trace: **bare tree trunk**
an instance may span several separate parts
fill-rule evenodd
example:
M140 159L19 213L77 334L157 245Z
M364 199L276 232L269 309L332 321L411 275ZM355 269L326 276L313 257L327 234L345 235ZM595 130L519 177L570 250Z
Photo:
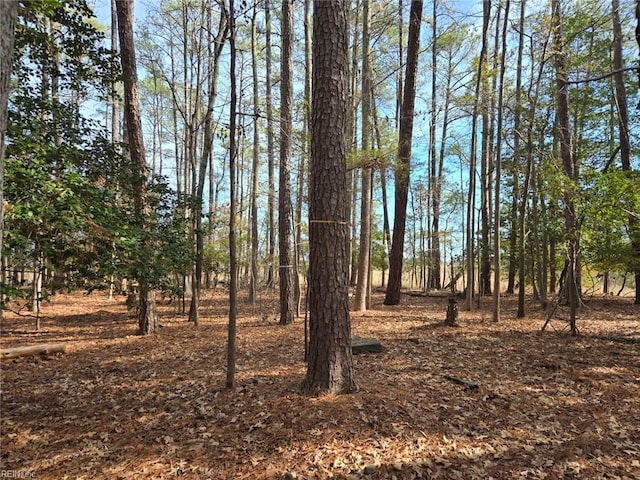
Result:
M373 170L369 165L368 157L364 158L365 163L362 168L360 239L357 283L354 304L354 311L364 311L368 308L367 301L369 287L371 256L371 212L372 198L371 191ZM361 150L366 157L370 154L371 120L371 84L369 58L369 0L363 0L362 35L362 104Z
M251 49L253 93L252 97L254 113L253 118L252 172L251 189L251 266L248 301L253 305L256 305L257 295L258 273L258 182L260 147L259 124L259 93L257 57L257 4L254 4L251 25Z
M398 130L400 123L400 118L402 109L403 93L403 87L404 83L403 76L403 70L402 68L404 60L404 33L403 10L403 0L398 0L398 58L397 74L396 83L396 97L395 120L395 126Z
M119 98L117 94L117 78L114 73L111 84L112 91L111 100L111 137L112 143L117 149L117 145L120 141L120 125ZM114 52L118 50L117 8L116 5L116 0L111 0L111 48ZM112 301L115 288L115 279L113 274L111 274L109 282L110 281L108 298ZM115 241L113 245L114 252L112 254L112 260L115 256Z
M310 244L309 300L310 312L310 340L307 371L304 386L309 392L349 393L356 389L353 372L348 294L348 225L346 171L346 138L348 71L348 49L347 0L329 0L314 3L313 32L313 68L312 151L309 216Z
M207 177L206 173L210 158L213 154L213 143L215 127L213 113L217 92L217 83L219 67L219 63L223 48L224 38L227 33L227 25L224 16L220 16L217 34L213 36L211 20L211 7L207 12L207 35L211 36L205 41L208 46L208 86L206 112L203 123L204 135L202 153L197 165L197 172L195 190L195 202L193 215L196 253L192 286L192 300L189 315L189 320L194 322L195 327L199 325L199 303L202 283L204 256L204 242L205 234L202 224L204 193L204 187Z
M292 144L292 136L293 66L292 54L293 50L293 15L291 2L286 1L282 2L281 36L282 40L281 47L281 84L280 141L279 196L279 245L280 325L293 323L293 267L291 255L291 220L292 216L290 168Z
M387 172L387 166L385 162L382 162L379 167L380 184L382 200L383 220L383 247L388 258L391 241L388 207L386 178ZM374 92L372 87L372 110L375 128L377 148L380 150L382 147L382 138L379 126L379 117L376 105ZM386 270L383 265L382 272L381 287L385 287L385 278Z
M275 284L275 278L274 267L276 238L275 215L275 163L273 125L273 109L272 82L272 65L271 61L272 53L271 30L271 19L270 0L264 0L265 32L265 55L266 53L265 91L267 134L268 189L268 256L267 277L266 284L271 289Z
M305 142L304 145L305 151L300 163L301 166L299 174L298 189L298 200L296 208L296 229L295 252L296 266L295 277L296 315L300 317L301 313L300 308L302 296L302 290L300 282L300 270L302 254L302 201L304 188L308 183L308 179L306 175L307 165L305 161L311 158L311 99L312 77L312 23L311 0L305 0L304 5L305 61L304 109L304 117L303 126Z
M636 0L635 10L636 24L635 33L636 43L638 44L639 52L640 52L640 0ZM638 76L638 84L640 88L640 54L638 56L639 66L637 70ZM638 105L638 109L640 109L640 105Z
M522 204L526 204L527 200L527 191L520 193L519 179L520 173L520 140L522 135L520 129L521 116L522 66L522 62L524 42L524 17L526 5L526 0L522 0L521 3L519 25L518 54L516 70L516 83L514 121L514 164L512 168L512 187L513 191L511 201L510 222L509 245L508 276L508 283L505 293L510 294L514 293L515 282L516 264L518 260L518 234L521 224L518 223L519 201L522 196ZM522 276L519 281L520 288L524 286L523 278ZM523 287L521 290L524 293Z
M400 301L405 230L406 214L410 177L410 164L412 141L417 70L419 50L419 35L422 16L423 0L412 0L411 7L404 94L401 112L398 157L396 166L395 207L393 238L390 256L389 279L384 304L389 305L398 305Z
M429 134L429 155L430 159L429 192L432 220L430 231L429 247L428 251L429 265L428 283L427 288L432 289L441 289L441 272L439 228L440 183L439 172L439 160L436 154L437 98L438 93L437 84L437 56L439 45L437 39L438 0L433 0L432 38L431 55L432 64L431 81L431 116ZM447 142L444 137L442 143Z
M479 98L481 90L484 62L485 62L488 38L487 40L490 15L491 0L483 0L483 27L482 46L478 63L477 74L475 89L475 99L472 117L472 124L470 154L469 189L467 207L466 244L466 252L467 256L466 260L467 279L465 305L467 310L472 310L473 306L474 281L475 277L474 266L475 207L476 173L476 154L477 132L477 122L479 106Z
M4 177L5 139L7 124L9 90L12 68L12 64L15 36L15 25L17 16L18 0L10 0L0 2L0 268L3 264L4 256L3 246L4 230ZM0 307L0 319L2 315L2 310ZM4 300L0 295L0 301Z
M353 25L352 40L350 47L351 56L350 61L351 68L349 82L349 91L350 107L347 114L347 149L349 154L353 152L357 149L357 141L358 119L357 111L359 98L358 92L359 66L358 68L359 22L359 4L355 4L355 8L351 9L353 18L348 19L348 24ZM356 208L359 189L355 170L348 171L348 184L351 194L351 200L348 204L348 214L351 220L351 228L349 248L350 269L349 286L356 286L357 279L358 251L357 247L358 233L357 208Z
M619 0L612 0L612 13L614 40L614 63L613 67L615 72L614 79L618 116L620 151L622 167L623 171L631 171L631 150L629 130L629 117L623 67L622 28L621 29ZM640 222L637 217L633 215L629 215L629 228L632 245L634 250L637 262L640 264ZM640 305L640 267L638 267L634 273L635 277L635 303ZM637 11L640 12L640 0L637 6ZM637 31L640 32L640 22Z
M552 0L552 16L556 75L557 97L557 133L559 138L564 174L567 178L567 184L564 190L564 205L565 225L567 240L567 256L565 285L570 311L570 324L571 334L575 336L578 332L576 324L576 312L580 294L577 285L577 278L579 243L579 228L575 208L574 199L577 177L572 145L572 137L569 116L569 105L566 62L562 29L562 14L560 0Z
M434 279L433 288L441 289L444 281L438 276L443 274L442 259L444 252L445 264L446 267L446 249L442 252L442 244L440 228L442 189L444 178L444 163L447 152L447 139L451 106L450 108L452 93L452 72L451 55L449 55L447 72L444 93L444 110L441 129L441 135L440 150L438 156L438 163L435 182L435 190L433 193L432 207L433 223L432 230L433 240L432 244L434 264L434 274L436 269L439 273Z
M499 71L498 102L498 112L495 160L495 172L494 179L495 183L494 206L494 240L493 244L494 252L494 269L493 312L493 321L496 322L500 320L501 253L501 238L500 234L501 214L501 208L502 150L503 110L505 67L505 62L507 46L507 31L509 20L510 0L506 0L502 36L502 42Z
M495 157L495 146L501 141L495 134L496 124L495 117L499 114L496 107L497 79L499 70L498 57L502 6L499 2L497 6L493 49L490 56L492 60L491 65L487 72L487 77L483 82L484 86L482 96L483 107L482 112L482 146L481 169L481 228L479 282L480 303L482 295L488 296L492 294L491 277L491 256L496 249L492 242L491 232L493 223L491 210L493 197L492 183L496 181L494 169Z
M139 334L146 335L153 332L158 328L158 320L155 303L155 292L148 277L151 266L147 264L148 259L154 256L146 254L153 250L153 244L149 234L146 219L149 213L147 186L147 177L148 169L146 161L141 120L133 29L133 0L117 0L118 25L124 86L124 111L127 127L127 142L134 173L132 180L135 194L135 208L136 222L142 233L140 257L137 261L137 267L140 299L139 318Z
M230 389L235 386L236 356L237 306L238 284L237 236L236 231L237 216L236 167L237 152L236 123L237 110L236 47L236 32L234 0L229 0L227 19L229 25L230 65L230 116L229 120L230 130L230 155L229 166L230 176L229 180L230 190L229 242L229 265L230 269L229 288L229 312L227 354L226 388Z

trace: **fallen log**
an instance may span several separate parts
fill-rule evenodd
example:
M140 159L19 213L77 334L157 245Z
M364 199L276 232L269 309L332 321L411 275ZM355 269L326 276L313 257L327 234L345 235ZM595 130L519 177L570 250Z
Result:
M61 353L65 353L67 348L67 343L61 343L59 344L46 344L38 345L7 348L0 349L0 358L5 359L9 359L26 356L41 354Z

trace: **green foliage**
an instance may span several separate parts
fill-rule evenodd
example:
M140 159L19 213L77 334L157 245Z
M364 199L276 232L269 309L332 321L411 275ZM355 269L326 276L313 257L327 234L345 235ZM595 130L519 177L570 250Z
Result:
M635 253L632 244L632 239L639 237L640 207L640 171L612 171L605 174L591 171L588 176L589 181L585 197L588 201L585 206L583 242L584 258L593 266L604 271L635 271L640 269L640 260Z
M216 278L227 275L229 272L229 252L228 239L224 239L217 242L212 242L205 247L204 256L204 268L212 273Z
M155 177L151 185L149 200L150 211L152 212L146 221L147 227L147 233L152 239L155 248L153 252L154 258L150 259L144 259L142 271L136 273L135 278L141 278L141 275L146 275L150 285L165 289L169 287L168 279L171 273L177 273L186 275L193 264L195 255L193 245L187 234L188 228L188 221L183 214L185 203L191 200L177 195L169 186L166 177ZM142 257L143 252L136 252L132 262ZM136 246L140 245L139 241Z
M384 233L379 229L375 229L372 234L371 257L371 261L372 265L375 270L388 270L389 266L388 256L386 249L384 245Z
M6 227L4 240L7 255L14 267L33 270L42 258L48 272L65 277L69 287L79 286L90 290L107 287L110 276L140 278L141 264L154 266L146 278L153 286L166 287L169 273L186 272L194 254L187 238L184 216L176 213L184 202L167 185L166 179L155 178L149 184L150 212L145 220L150 227L147 233L142 232L135 220L131 162L120 154L121 145L112 145L106 131L84 114L91 110L91 104L83 104L97 93L100 97L109 94L109 85L116 74L114 57L110 51L101 47L104 37L91 24L91 12L84 0L70 2L47 2L46 8L38 3L24 3L16 30L15 87L10 99L5 170ZM151 236L154 259L142 262L140 248L143 233ZM21 292L6 285L6 294L15 298ZM54 31L48 31L50 21Z

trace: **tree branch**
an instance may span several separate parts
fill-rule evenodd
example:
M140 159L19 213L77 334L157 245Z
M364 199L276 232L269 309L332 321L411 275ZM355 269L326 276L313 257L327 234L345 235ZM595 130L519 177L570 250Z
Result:
M640 69L640 66L635 66L614 70L606 74L596 77L589 78L581 80L575 80L565 82L569 85L585 83L602 80L622 72L631 71Z

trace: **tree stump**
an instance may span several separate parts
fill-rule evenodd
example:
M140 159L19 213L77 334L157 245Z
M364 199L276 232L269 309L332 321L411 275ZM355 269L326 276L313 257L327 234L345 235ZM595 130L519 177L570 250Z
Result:
M458 310L458 305L456 300L454 297L450 297L448 302L447 311L445 322L445 326L457 326Z
M380 340L373 338L367 338L359 337L353 334L351 343L352 345L352 354L373 353L378 353L382 351L382 346Z

